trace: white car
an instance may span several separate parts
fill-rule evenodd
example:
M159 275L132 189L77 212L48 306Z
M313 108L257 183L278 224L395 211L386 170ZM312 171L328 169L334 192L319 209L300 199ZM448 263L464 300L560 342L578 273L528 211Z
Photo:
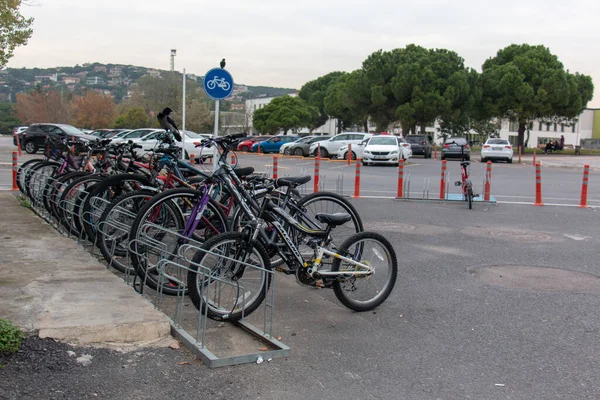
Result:
M368 142L370 138L369 138L358 144L351 144L352 160L356 160L357 158L362 159L364 158L364 149ZM403 159L406 160L412 157L412 145L403 138L397 137L398 141L402 147L402 151ZM337 155L337 159L347 159L348 155L348 151L349 145L344 145L338 150Z
M496 138L489 138L486 142L481 149L481 162L486 162L489 160L503 160L512 163L513 155L513 148L510 144L508 140L504 139Z
M362 162L363 165L378 164L398 164L399 160L402 159L406 160L412 156L412 151L409 144L403 138L387 135L377 136L371 137L367 144L364 148Z
M360 143L372 135L372 134L361 132L347 132L334 136L329 140L312 143L310 147L309 152L310 155L315 155L320 144L321 158L328 158L336 155L338 151L341 147L350 143L354 145Z
M173 142L177 145L185 149L185 158L189 159L191 154L196 159L200 158L205 159L213 157L215 149L214 146L207 148L197 147L201 142L204 139L212 137L212 134L199 134L191 131L187 131L180 130L180 132L183 136L183 142ZM149 153L161 142L161 137L166 131L162 129L133 142L141 145L143 149L137 149L136 152Z
M139 129L133 130L126 134L122 136L113 138L111 141L111 144L116 144L124 142L128 142L130 140L137 142L145 137L158 132L164 132L164 129L148 128Z

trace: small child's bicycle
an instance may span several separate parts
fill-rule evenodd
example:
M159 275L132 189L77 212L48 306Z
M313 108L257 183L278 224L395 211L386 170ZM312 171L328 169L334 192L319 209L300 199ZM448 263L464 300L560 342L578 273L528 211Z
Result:
M455 186L462 186L462 190L464 198L464 200L468 202L469 209L472 209L473 198L479 196L473 192L473 186L471 181L469 178L469 171L470 161L465 159L464 149L467 145L471 147L476 141L470 141L463 144L461 144L454 142L448 143L449 145L453 143L461 147L461 181L455 181Z

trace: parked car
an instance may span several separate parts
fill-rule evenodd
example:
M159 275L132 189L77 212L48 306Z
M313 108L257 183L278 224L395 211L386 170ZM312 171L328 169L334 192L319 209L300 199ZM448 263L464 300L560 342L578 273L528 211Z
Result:
M346 132L332 137L329 140L311 144L309 151L310 155L315 155L318 148L318 144L320 144L321 158L328 158L334 156L342 146L350 143L354 144L358 144L368 137L372 136L371 134L358 132Z
M128 142L129 140L136 141L150 134L158 132L164 132L164 129L148 128L139 129L133 130L126 134L122 136L113 138L111 142L112 143Z
M332 136L310 136L308 140L304 140L305 138L299 140L288 145L287 149L289 149L289 154L297 156L309 156L310 146L314 143L322 142L330 139Z
M405 138L407 142L411 145L413 155L422 155L426 158L431 158L432 154L432 140L431 136L415 134L416 135L407 135Z
M512 163L513 155L513 149L508 140L504 139L496 138L489 138L481 148L481 161L486 162L489 160L503 160Z
M102 138L106 137L112 130L110 129L100 129L96 130L89 132L90 135Z
M253 144L258 141L264 141L274 136L268 135L263 135L261 136L255 136L247 137L246 140L240 142L237 146L237 150L240 151L249 152L251 149Z
M201 144L201 140L212 137L212 134L199 134L191 131L187 131L180 130L183 141L179 142L175 141L175 144L185 149L185 158L189 159L190 155L194 155L194 158L201 158L204 160L213 157L215 149L215 147L207 148L195 147ZM136 154L150 152L160 144L161 140L161 136L166 130L157 130L157 131L146 136L141 139L134 140L136 143L142 146L142 148L136 150Z
M97 137L86 134L80 130L70 125L64 124L48 124L40 123L30 125L28 129L21 134L21 146L28 154L35 154L41 146L43 147L47 136L52 137L67 138L71 137L77 140L86 141L96 140Z
M465 160L470 160L470 147L467 142L467 139L460 137L451 137L446 139L441 152L441 159L443 160L447 158L461 158L461 145L465 145L464 150L464 154Z
M408 159L412 154L409 143L408 143L402 138L384 135L385 136L374 136L369 139L363 151L362 165L381 164L398 164L400 159Z
M256 152L260 149L260 153L278 153L281 146L286 143L290 143L295 141L299 138L296 136L291 136L284 135L273 137L265 141L255 142L252 146L251 151Z
M13 143L16 147L17 145L17 140L20 141L21 141L21 136L24 131L29 127L25 126L19 126L21 127L16 127L14 128L12 133L13 135Z

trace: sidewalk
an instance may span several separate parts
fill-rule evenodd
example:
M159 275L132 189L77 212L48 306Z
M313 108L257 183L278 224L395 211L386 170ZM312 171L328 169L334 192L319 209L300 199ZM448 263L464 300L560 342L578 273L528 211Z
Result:
M536 155L536 162L540 162L543 167L575 168L583 169L584 165L589 165L591 170L600 170L600 156L594 156L564 155L545 154L541 153ZM522 162L528 164L532 164L533 160L533 156L529 154L522 156ZM515 156L512 162L517 162L517 156Z
M41 338L47 337L80 345L99 344L113 346L148 344L171 337L168 319L128 286L124 285L121 279L110 272L73 240L62 236L53 228L45 223L31 211L21 206L12 194L0 192L0 208L2 212L0 219L0 317L9 319L24 330L37 332Z

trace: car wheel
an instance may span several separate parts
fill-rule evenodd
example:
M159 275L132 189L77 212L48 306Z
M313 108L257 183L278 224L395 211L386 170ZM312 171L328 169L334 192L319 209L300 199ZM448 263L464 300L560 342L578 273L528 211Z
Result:
M470 155L467 155L465 158L465 160L470 161Z
M243 146L239 149L243 152L247 152L249 151L249 147L247 146Z
M487 161L488 160L484 157L481 157L481 163L486 163Z
M445 160L445 156L441 155L440 158L442 161Z
M37 152L38 148L37 144L33 141L27 141L24 146L25 151L29 154L34 154Z
M510 158L508 159L507 160L508 163L512 163L512 158Z
M367 166L368 165L365 161L361 161L362 165L363 166Z
M265 154L265 151L264 147L260 147L259 150L260 153Z
M323 158L328 158L329 156L329 154L327 150L323 148L321 148L320 151L320 157Z
M291 155L291 150L289 148L289 147L284 150L284 155L288 155L287 156Z
M296 148L294 151L294 155L299 156L304 156L303 150L300 148Z

